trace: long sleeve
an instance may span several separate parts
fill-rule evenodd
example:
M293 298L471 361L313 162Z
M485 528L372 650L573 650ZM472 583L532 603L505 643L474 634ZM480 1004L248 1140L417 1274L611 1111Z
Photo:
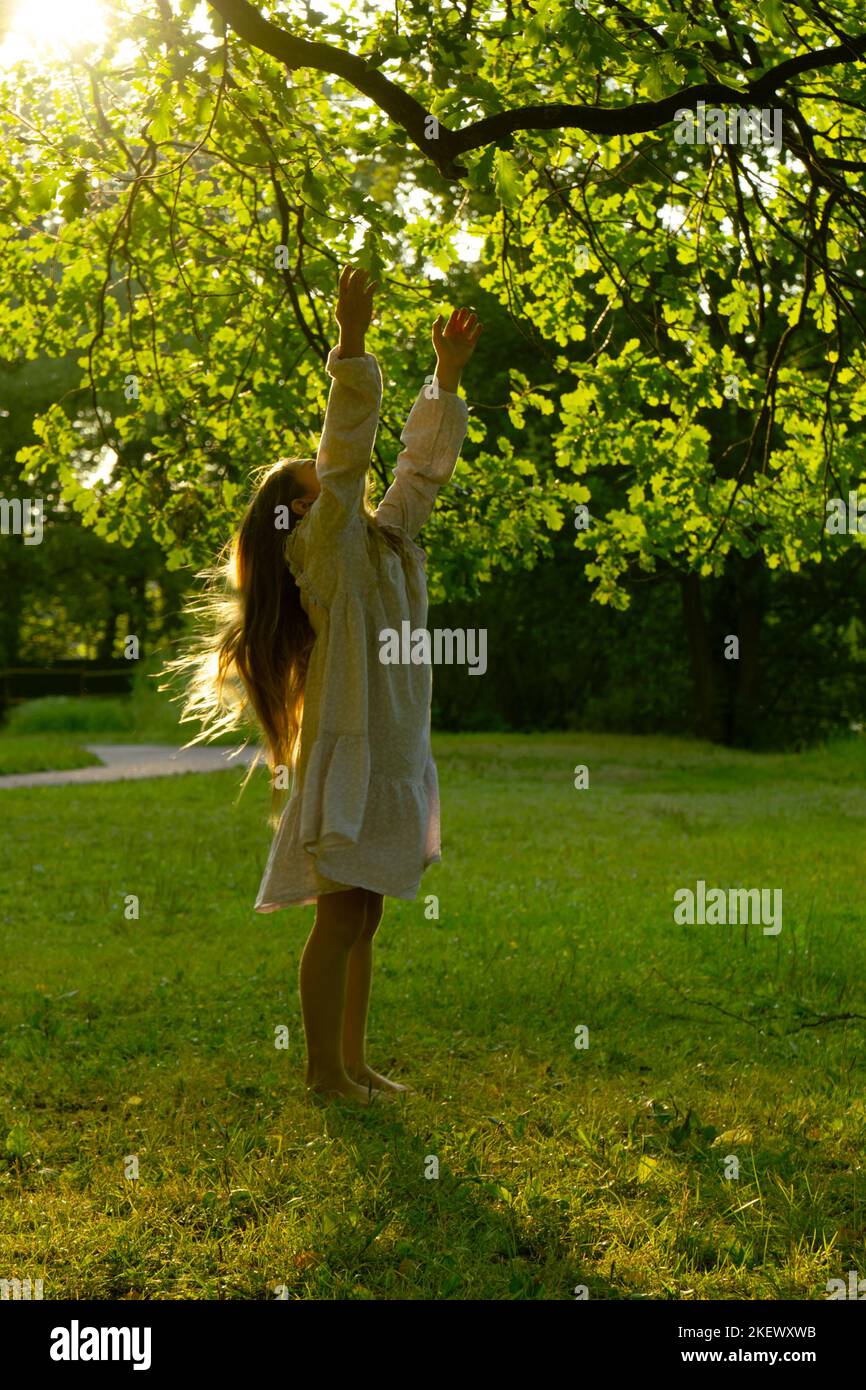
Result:
M299 585L321 606L326 606L335 581L333 555L334 544L339 543L349 522L359 514L364 494L366 477L377 429L382 390L382 379L376 358L368 353L360 357L340 358L336 346L329 354L326 367L332 379L321 437L316 458L316 469L321 485L321 491L306 515L289 536L286 543L286 560Z
M382 379L376 358L368 352L361 357L340 358L336 346L329 354L325 368L332 379L322 433L316 459L316 468L324 493L330 494L348 516L360 507L367 472L376 435L382 392Z
M461 396L439 389L438 396L428 397L426 387L419 392L401 435L403 449L397 460L394 479L375 515L382 524L400 527L414 538L430 514L439 488L451 478L465 437L468 415L466 404Z

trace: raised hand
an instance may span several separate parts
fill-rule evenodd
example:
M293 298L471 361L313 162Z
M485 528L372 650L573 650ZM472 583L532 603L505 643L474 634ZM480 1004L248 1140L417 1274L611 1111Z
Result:
M439 315L433 324L432 336L437 358L437 379L444 390L456 392L462 371L472 355L483 328L473 311L467 308L453 310L446 324L443 315Z
M365 335L372 317L373 294L379 282L370 281L367 273L363 268L346 265L341 274L335 316L340 327L339 357L360 356L364 354Z

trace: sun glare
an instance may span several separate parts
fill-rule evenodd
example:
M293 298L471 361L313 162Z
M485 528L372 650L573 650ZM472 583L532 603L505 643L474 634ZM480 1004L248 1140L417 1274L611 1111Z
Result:
M69 53L101 41L105 37L106 7L102 0L12 0L7 31L0 41L0 64L6 67L23 60L58 61Z

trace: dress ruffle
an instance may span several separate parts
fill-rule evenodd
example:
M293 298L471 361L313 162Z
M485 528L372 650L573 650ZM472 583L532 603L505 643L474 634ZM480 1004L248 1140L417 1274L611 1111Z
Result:
M365 740L356 736L341 736L334 739L322 738L313 749L303 784L285 807L273 844L255 907L260 913L315 900L325 884L349 885L408 900L416 898L423 869L440 859L438 779L434 761L429 757L421 781L395 779L370 770Z
M335 736L320 733L312 750L306 769L303 787L300 792L299 824L301 844L308 853L318 853L355 844L359 837L365 814L370 784L370 752L365 736L344 734Z

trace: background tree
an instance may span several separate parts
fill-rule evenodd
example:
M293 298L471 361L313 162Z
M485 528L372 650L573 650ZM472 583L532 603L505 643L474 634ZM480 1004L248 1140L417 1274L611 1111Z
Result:
M639 585L677 585L701 733L751 742L765 706L760 661L773 575L843 562L864 540L824 532L825 499L857 488L863 471L863 170L865 40L852 4L619 4L602 6L415 3L328 17L298 4L287 13L237 0L213 0L214 33L197 28L196 5L163 1L124 21L105 50L66 74L19 73L2 94L6 225L0 318L7 350L22 356L79 345L80 385L36 420L39 442L19 454L30 477L60 458L62 495L100 535L132 545L148 519L173 568L210 556L236 517L250 463L312 448L325 397L321 364L331 340L330 305L338 264L355 256L385 281L379 341L389 381L376 467L384 485L403 414L429 365L430 274L501 305L515 325L504 396L493 334L485 335L459 504L433 521L434 596L468 597L500 568L534 565L564 525L576 537L595 602L625 611ZM782 146L687 142L684 112L702 101L725 112L764 107L780 111ZM83 434L119 459L105 484L86 485L73 462ZM721 638L740 637L740 662L724 664ZM573 533L575 507L590 509L588 529ZM481 256L466 270L471 235Z

